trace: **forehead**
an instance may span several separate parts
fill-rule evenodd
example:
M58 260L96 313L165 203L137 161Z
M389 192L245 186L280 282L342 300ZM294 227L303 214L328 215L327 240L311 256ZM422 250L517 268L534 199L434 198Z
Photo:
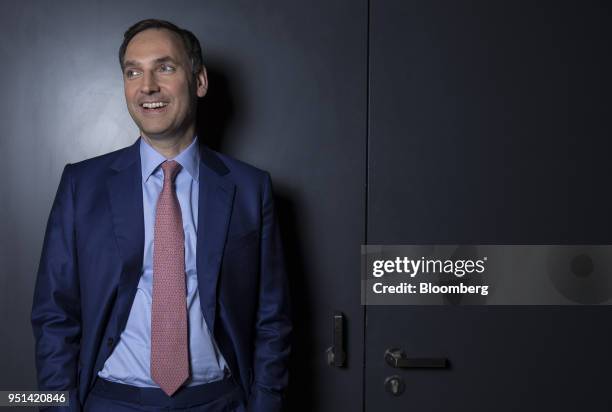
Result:
M185 49L182 40L178 34L166 29L154 29L145 30L135 35L129 42L125 52L124 61L131 61L144 63L165 56L173 57L177 61L187 57Z

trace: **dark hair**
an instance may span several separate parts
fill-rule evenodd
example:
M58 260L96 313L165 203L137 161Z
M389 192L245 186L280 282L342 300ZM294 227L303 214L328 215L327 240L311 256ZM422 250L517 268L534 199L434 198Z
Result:
M131 26L124 34L124 38L119 50L119 60L122 71L124 70L124 57L128 44L135 35L145 30L154 28L157 29L166 29L176 33L180 36L188 56L191 62L192 72L194 76L203 68L203 62L202 53L200 44L196 36L191 32L185 29L180 28L172 23L168 21L156 19L146 19L138 22Z

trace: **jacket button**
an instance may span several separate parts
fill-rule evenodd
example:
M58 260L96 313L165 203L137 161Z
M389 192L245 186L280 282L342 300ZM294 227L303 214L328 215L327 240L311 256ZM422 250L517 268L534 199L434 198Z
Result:
M110 348L112 348L114 343L114 339L111 337L107 339L107 346Z

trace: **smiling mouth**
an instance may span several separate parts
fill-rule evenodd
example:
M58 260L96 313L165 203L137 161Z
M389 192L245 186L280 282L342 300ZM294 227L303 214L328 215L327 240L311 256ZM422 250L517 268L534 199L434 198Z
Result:
M164 112L169 103L160 101L156 102L145 102L138 104L141 109L143 113L159 113Z

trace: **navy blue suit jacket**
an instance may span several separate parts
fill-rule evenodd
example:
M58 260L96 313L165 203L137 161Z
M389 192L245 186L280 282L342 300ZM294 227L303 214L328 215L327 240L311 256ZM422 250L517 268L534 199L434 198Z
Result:
M78 411L85 400L100 370L116 344L125 326L137 288L143 262L144 226L139 139L132 146L101 156L66 166L49 216L34 295L31 319L36 343L36 360L39 388L43 390L70 390L71 406L65 410ZM197 268L201 309L220 350L247 396L249 411L270 412L280 410L283 390L287 386L290 323L287 282L279 231L276 220L271 183L268 173L202 146L199 170L199 194L197 240Z

